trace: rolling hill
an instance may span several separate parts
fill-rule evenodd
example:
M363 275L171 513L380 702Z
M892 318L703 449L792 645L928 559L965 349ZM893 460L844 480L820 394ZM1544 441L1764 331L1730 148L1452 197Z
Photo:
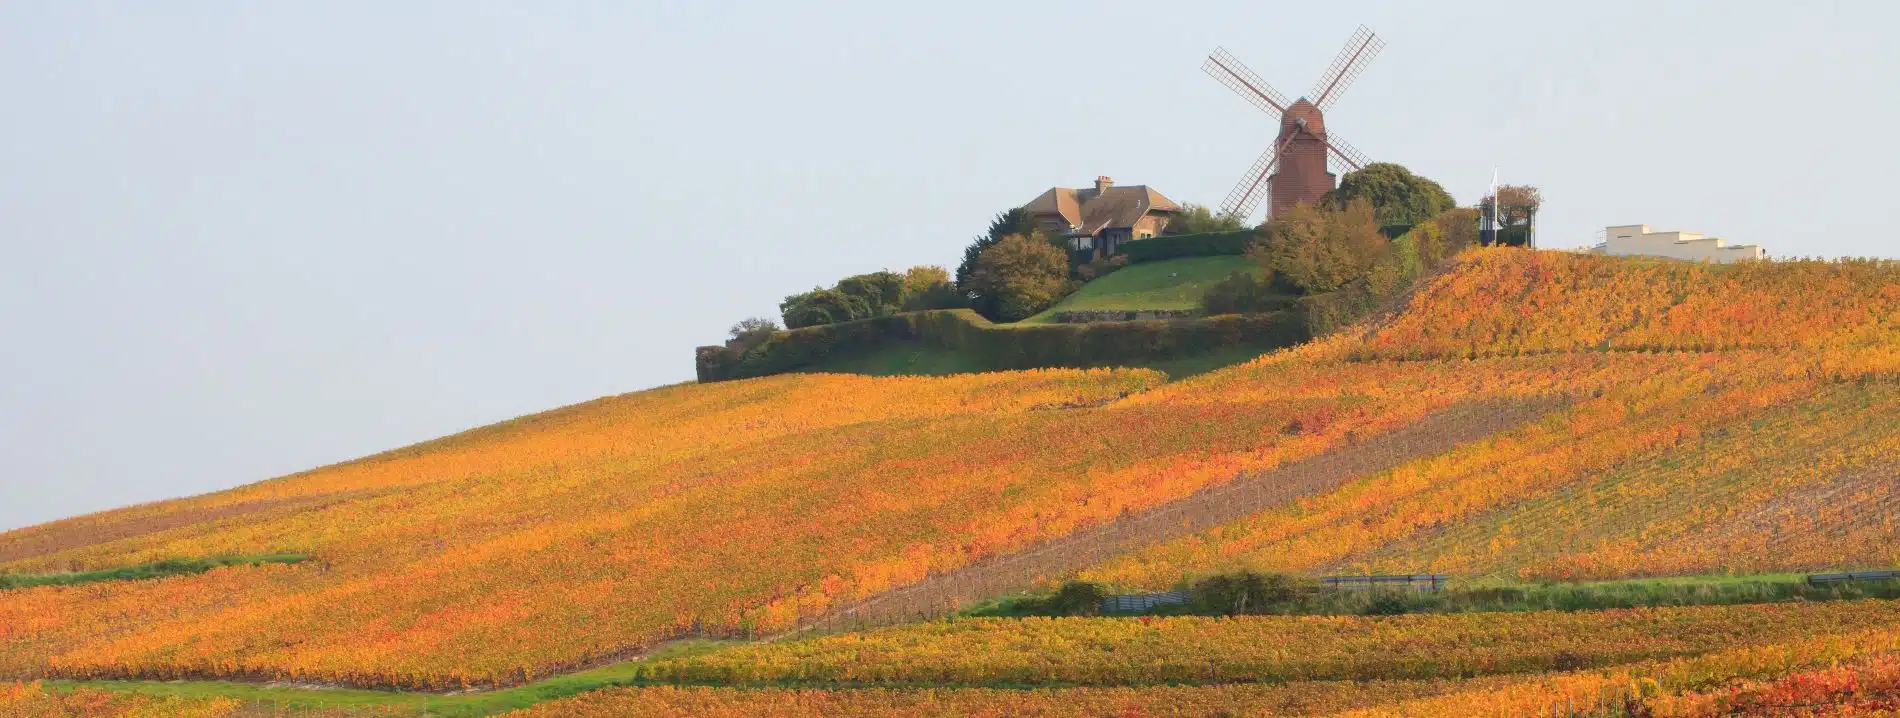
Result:
M235 565L163 580L34 587L0 592L0 678L237 678L439 690L512 684L630 657L680 636L772 636L870 606L902 605L896 616L941 615L973 597L1030 588L1070 574L1132 588L1166 588L1193 576L1233 570L1444 572L1467 584L1900 566L1894 478L1900 450L1900 268L1887 263L1799 261L1723 267L1508 250L1474 250L1416 288L1403 306L1326 339L1178 381L1146 369L1042 370L928 378L806 374L648 390L581 404L350 462L208 495L121 509L0 534L0 572L89 571L169 559L297 553L297 564ZM1686 701L1720 679L1763 678L1883 655L1900 646L1877 626L1891 602L1851 603L1819 619L1838 640L1814 644L1771 631L1730 644L1688 638L1647 653L1550 655L1508 670L1293 675L1337 708L1454 715L1485 700L1545 699L1647 678ZM836 705L898 709L918 685L945 691L946 705L997 705L992 684L904 675L955 676L917 656L956 656L925 629L898 627L838 638L919 646L870 679L838 673ZM614 714L641 699L744 715L770 694L725 695L723 688L643 688L579 698L546 714ZM1273 699L1275 688L1214 675L1207 686L1165 689L1193 706ZM1083 705L1148 705L1121 680L1042 677ZM752 662L768 685L788 660L766 649L719 660ZM1071 645L1126 626L1082 624L1043 643ZM1188 620L1159 628L1163 644L1206 629ZM1735 621L1689 612L1683 620L1711 627ZM1350 680L1391 681L1378 696ZM1393 639L1429 642L1445 628ZM1205 500L1226 490L1249 503Z

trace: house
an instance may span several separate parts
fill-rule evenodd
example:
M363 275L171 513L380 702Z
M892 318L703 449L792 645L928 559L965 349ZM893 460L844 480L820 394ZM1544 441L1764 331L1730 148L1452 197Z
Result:
M1654 256L1695 261L1707 261L1717 263L1765 259L1765 250L1757 245L1726 245L1722 239L1704 236L1698 233L1678 231L1652 232L1647 225L1607 226L1605 243L1595 248L1600 253L1613 256Z
M1102 176L1096 178L1093 188L1076 189L1057 187L1049 189L1025 205L1037 228L1052 235L1068 238L1071 249L1078 251L1088 250L1099 257L1112 255L1125 242L1149 238L1162 234L1181 207L1156 191L1144 185L1116 187L1110 177Z

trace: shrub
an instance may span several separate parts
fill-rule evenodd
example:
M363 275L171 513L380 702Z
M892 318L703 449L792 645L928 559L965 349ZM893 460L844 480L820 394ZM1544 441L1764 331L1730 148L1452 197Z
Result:
M903 307L903 311L919 311L963 308L967 306L967 298L950 282L940 282L906 294Z
M1018 234L1006 237L982 252L970 284L971 293L986 299L994 312L992 319L1015 321L1028 317L1053 305L1073 288L1068 276L1068 260L1063 251L1035 236Z
M1320 337L1351 324L1377 307L1377 300L1362 286L1352 286L1338 291L1302 297L1296 301L1296 310L1301 325L1307 336Z
M1164 231L1173 235L1200 234L1233 232L1246 229L1244 218L1224 213L1220 213L1202 205L1186 203L1169 222Z
M912 314L918 337L928 344L965 353L989 369L1092 366L1190 356L1217 349L1236 347L1254 347L1266 350L1294 345L1308 338L1297 315L1293 312L1247 315L1229 315L1187 320L1158 320L1049 325L1008 328L997 327L966 310Z
M1236 271L1220 282L1210 287L1201 298L1200 307L1203 313L1209 315L1258 313L1284 310L1294 304L1293 299L1278 291L1270 280L1262 279L1252 272Z
M1364 611L1365 615L1386 616L1406 614L1411 611L1412 606L1405 596L1391 593L1382 593L1373 597Z
M1127 266L1129 262L1127 256L1118 254L1110 257L1098 257L1077 268L1077 278L1083 281L1089 281L1103 277Z
M1185 257L1208 256L1233 256L1246 254L1250 246L1260 234L1256 230L1246 229L1229 232L1165 236L1128 242L1121 246L1120 254L1126 256L1129 263L1137 263Z
M863 300L868 309L866 313L852 318L863 318L893 313L902 308L907 277L888 271L880 271L845 278L837 283L836 290L840 293Z
M1248 252L1305 293L1318 293L1335 291L1364 276L1385 253L1388 242L1375 222L1370 204L1362 200L1357 200L1344 210L1298 205L1283 216L1273 218L1266 226L1262 240Z
M956 308L968 305L967 301L958 294L947 270L942 267L933 265L920 265L909 269L903 274L902 311Z
M1294 345L1308 338L1299 315L1293 311L1169 321L1161 320L1050 325L1014 328L999 327L968 309L914 312L777 332L742 357L724 347L700 347L695 359L701 382L762 376L796 370L836 354L869 352L891 341L919 340L932 346L964 353L978 366L993 370L1126 364L1193 355L1224 348L1251 347L1264 351Z
M864 298L831 289L816 288L810 292L789 296L780 305L782 316L786 327L792 329L849 321L874 316L871 306Z
M729 330L729 338L724 347L741 355L768 339L774 332L779 331L779 326L768 318L751 317L734 324Z
M1283 612L1318 591L1318 584L1308 577L1279 573L1240 572L1213 576L1199 580L1190 587L1190 605L1196 613L1207 615L1249 615Z
M1096 615L1099 611L1102 602L1108 595L1101 585L1092 582L1080 581L1067 581L1046 600L1043 607L1046 615L1065 616Z
M1367 289L1373 297L1388 297L1410 285L1424 270L1418 247L1418 238L1411 232L1389 243L1385 256L1375 263L1367 276ZM1420 227L1431 228L1432 224L1426 223Z

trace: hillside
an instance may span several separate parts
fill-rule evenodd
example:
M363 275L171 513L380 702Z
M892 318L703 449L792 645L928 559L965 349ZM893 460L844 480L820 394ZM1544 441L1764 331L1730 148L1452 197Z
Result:
M1900 566L1895 482L1900 442L1900 267L1874 262L1784 262L1729 268L1508 250L1476 250L1426 282L1391 316L1306 345L1171 383L1156 370L1056 370L893 378L813 374L662 388L602 399L217 494L111 511L0 534L0 572L101 569L175 558L300 553L302 563L228 567L163 580L38 587L0 592L0 677L228 677L443 689L518 682L629 656L676 636L765 636L876 603L906 585L946 586L905 600L909 616L943 613L967 595L1015 591L1069 574L1129 587L1166 588L1187 577L1244 568L1309 572L1444 572L1470 583ZM1377 700L1339 685L1340 708L1488 692L1549 694L1553 678L1493 676L1494 683L1432 683L1486 672L1285 676L1289 680L1379 679L1398 682ZM1514 668L1641 664L1644 676L1689 670L1669 661L1722 660L1719 649L1687 639L1662 649ZM1827 666L1823 658L1882 656L1885 644L1829 654L1770 631L1752 640L1799 654L1774 670ZM1245 515L1210 514L1226 502L1194 501L1229 485L1258 487ZM1816 618L1845 633L1884 610L1863 606L1849 618ZM1699 691L1708 685L1683 678L1670 691Z
M1040 324L1054 322L1056 313L1068 311L1111 310L1194 310L1207 289L1237 271L1259 273L1258 264L1244 256L1224 255L1173 259L1133 264L1087 283L1049 309L1023 320L1022 324Z

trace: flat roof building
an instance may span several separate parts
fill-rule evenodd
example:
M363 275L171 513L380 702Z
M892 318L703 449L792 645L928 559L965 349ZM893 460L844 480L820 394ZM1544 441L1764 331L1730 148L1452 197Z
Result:
M1726 245L1722 239L1685 231L1651 232L1648 225L1607 226L1605 243L1597 248L1604 254L1614 256L1654 256L1695 261L1707 261L1717 263L1765 259L1765 249L1755 244Z

